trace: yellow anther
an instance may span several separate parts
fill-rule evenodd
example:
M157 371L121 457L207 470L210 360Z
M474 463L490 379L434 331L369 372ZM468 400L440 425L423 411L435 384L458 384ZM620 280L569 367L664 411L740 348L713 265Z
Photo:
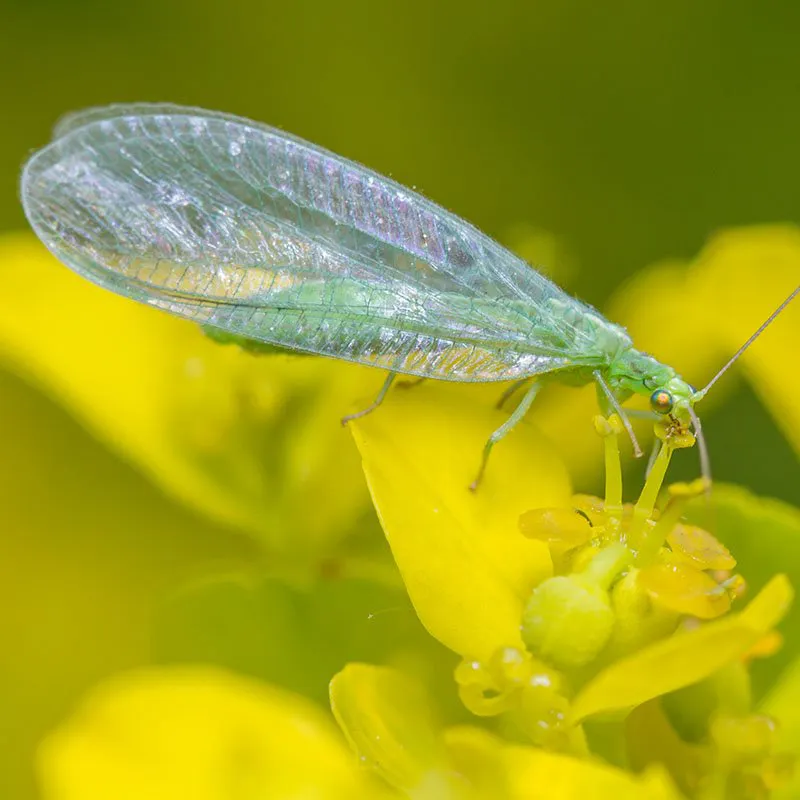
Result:
M602 499L593 495L577 494L572 496L572 503L575 508L587 514L587 515L594 524L601 524L604 518L604 503Z
M681 614L686 614L703 619L710 619L719 617L730 609L730 595L707 574L691 566L678 564L655 564L641 570L638 577L639 585L646 591L653 601L662 607Z
M667 491L670 497L692 499L703 495L709 487L709 481L702 477L690 482L679 482L672 484L667 487Z
M618 415L614 414L607 418L597 414L593 419L596 432L601 436L606 437L619 435L624 429L622 422Z
M687 427L671 420L665 423L658 422L654 426L654 431L656 436L666 445L673 449L679 449L691 447L695 444L695 437Z
M677 524L671 529L666 538L673 552L682 557L694 565L705 570L728 570L736 567L736 561L725 546L708 532L696 526L681 524Z
M711 575L726 589L732 600L740 599L747 591L747 584L744 578L740 574L729 575L720 580L719 576L719 572L715 572Z
M783 645L784 640L782 635L778 631L774 630L768 633L763 637L749 650L742 656L742 660L746 662L755 659L767 658L773 655L779 651Z
M519 520L520 531L527 538L545 542L549 545L554 545L556 549L562 553L586 543L592 538L592 526L587 518L573 510L554 508L549 509L536 509L523 513Z

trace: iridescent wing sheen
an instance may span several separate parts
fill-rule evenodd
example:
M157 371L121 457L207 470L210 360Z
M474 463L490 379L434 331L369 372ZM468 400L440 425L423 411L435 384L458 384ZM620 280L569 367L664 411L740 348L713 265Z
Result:
M628 336L472 226L423 197L359 165L268 126L224 114L166 105L135 105L93 109L69 117L58 126L54 142L32 156L22 175L22 199L31 225L52 252L73 269L102 286L202 324L267 343L383 367L398 372L459 381L505 380L583 365L603 365Z

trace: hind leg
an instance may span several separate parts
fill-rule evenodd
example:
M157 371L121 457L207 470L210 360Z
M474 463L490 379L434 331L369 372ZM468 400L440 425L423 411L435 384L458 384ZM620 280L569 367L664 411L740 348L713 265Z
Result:
M529 381L532 380L529 378L524 378L515 382L502 393L495 407L498 409L502 409L508 400L521 388Z
M351 421L365 416L373 411L381 405L396 377L396 373L390 372L375 399L371 404L362 410L345 416L341 420L342 426L346 425Z
M411 378L398 381L395 388L409 389L418 386L428 379L424 377L417 377L415 378Z

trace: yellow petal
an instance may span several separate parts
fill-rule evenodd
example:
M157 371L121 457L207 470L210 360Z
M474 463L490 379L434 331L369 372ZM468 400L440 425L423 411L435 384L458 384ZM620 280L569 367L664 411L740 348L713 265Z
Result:
M115 679L96 690L71 718L45 740L40 749L38 769L44 800L177 800L238 800L244 797L282 798L313 797L348 800L354 797L383 797L367 780L322 711L304 699L258 682L210 668L179 668L138 672Z
M681 796L662 772L654 771L637 776L601 763L524 747L509 747L505 760L510 783L510 797L515 800L627 800L678 800Z
M366 405L382 379L380 373L323 360L285 357L253 357L236 347L215 345L194 325L99 289L58 263L31 234L19 234L0 237L0 274L4 288L0 311L0 359L42 387L92 431L181 500L213 518L257 535L269 546L290 551L318 551L349 530L368 502L356 455L338 421L357 399ZM325 497L325 502L308 502L309 497Z
M800 230L792 225L765 225L726 231L714 237L700 255L693 269L693 291L703 308L705 317L715 330L715 337L728 355L732 355L767 318L798 284L800 272ZM796 299L743 357L741 365L754 389L796 451L800 454L800 371L786 367L796 362L797 344L800 339L800 300Z
M661 770L650 770L641 775L634 775L602 763L549 752L536 748L508 744L484 730L466 726L459 726L445 730L444 737L453 767L472 791L467 797L489 800L626 800L680 800L681 796Z
M667 769L669 773L682 787L697 786L707 768L708 756L702 745L688 743L679 736L666 714L660 701L655 700L636 707L625 720L625 742L630 768L638 772L653 764L658 764Z
M469 491L486 437L507 417L469 402L468 388L423 385L408 391L394 391L379 412L368 415L352 426L375 507L418 616L431 634L451 649L469 658L485 659L502 646L523 647L519 628L523 606L532 587L550 574L551 566L546 544L524 538L517 524L522 512L539 507L568 506L570 489L566 472L543 437L525 421L494 449L483 484L474 492Z
M443 765L444 754L433 719L430 703L422 688L396 669L352 663L335 675L330 684L330 697L332 711L343 732L364 765L373 768L391 785L401 790L412 792L424 785L428 791L435 780L447 783L443 773L434 775Z
M794 593L785 576L776 576L743 611L692 630L676 634L610 666L586 685L574 700L571 718L576 722L592 714L633 707L653 698L699 681L709 676L725 665L741 657L782 619L790 604Z
M485 730L465 725L452 727L444 731L442 736L452 770L461 780L462 791L460 797L471 800L512 800L507 761L507 747L501 739Z

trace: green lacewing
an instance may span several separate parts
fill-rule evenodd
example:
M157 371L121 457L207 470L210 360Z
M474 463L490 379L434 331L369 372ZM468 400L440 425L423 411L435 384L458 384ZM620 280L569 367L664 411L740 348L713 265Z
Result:
M576 299L474 227L424 197L360 165L269 126L227 114L165 104L133 104L91 109L68 116L57 125L53 141L30 158L22 173L21 194L25 212L35 232L55 256L78 273L105 288L195 322L219 338L230 337L242 344L322 355L382 368L390 374L372 408L380 404L396 374L463 382L515 381L530 384L516 409L486 443L479 478L491 448L525 414L545 378L597 384L602 410L618 412L639 452L630 424L620 405L634 393L648 396L653 413L701 430L692 407L710 387L697 392L670 367L637 350L625 330ZM705 446L699 436L704 473L709 471ZM778 314L777 310L747 344Z

